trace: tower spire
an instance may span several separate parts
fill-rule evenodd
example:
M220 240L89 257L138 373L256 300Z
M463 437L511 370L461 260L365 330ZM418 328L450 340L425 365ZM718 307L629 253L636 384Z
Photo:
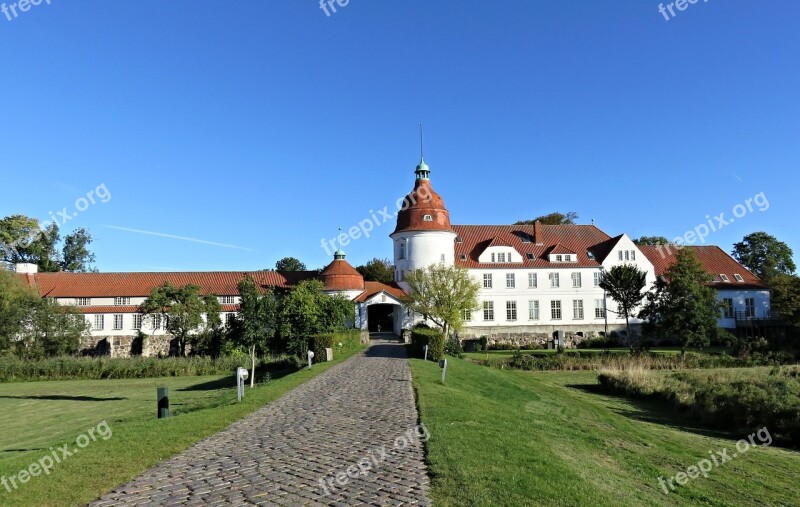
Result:
M424 124L420 123L420 152L421 158L420 162L416 168L415 175L416 173L416 179L421 180L430 180L429 175L430 171L428 165L424 161L424 134L423 125Z

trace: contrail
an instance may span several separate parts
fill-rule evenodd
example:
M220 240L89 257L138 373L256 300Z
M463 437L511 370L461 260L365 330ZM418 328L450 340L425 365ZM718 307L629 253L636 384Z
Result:
M148 235L198 243L227 248L249 251L258 251L254 249L240 246L221 243L194 238L186 237L163 233L150 231L140 230L131 228L109 225L101 225L101 227L118 230Z

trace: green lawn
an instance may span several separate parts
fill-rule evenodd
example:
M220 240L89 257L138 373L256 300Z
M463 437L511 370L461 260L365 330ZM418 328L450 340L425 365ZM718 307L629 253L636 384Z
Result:
M694 428L687 420L654 403L640 403L599 393L595 372L521 372L479 366L468 361L448 358L447 385L439 384L440 370L436 364L413 358L411 364L422 420L432 435L427 444L432 481L432 493L435 505L563 505L567 506L716 505L799 505L797 480L800 476L800 453L775 447L758 447L710 471L708 478L699 477L666 496L659 485L658 476L670 477L709 456L708 451L735 450L735 442L746 435L725 435Z
M85 504L118 485L128 481L147 469L234 422L350 356L355 352L343 355L330 363L316 364L312 370L304 369L258 385L252 391L248 385L243 403L236 403L236 391L232 376L178 377L152 379L0 383L0 477L15 474L51 452L50 447L56 448L66 443L75 448L75 438L106 420L113 435L106 440L99 438L55 467L50 475L39 475L10 493L0 485L0 505L19 506L47 505L52 506ZM164 420L156 419L156 389L166 385L170 391L171 412L175 416Z

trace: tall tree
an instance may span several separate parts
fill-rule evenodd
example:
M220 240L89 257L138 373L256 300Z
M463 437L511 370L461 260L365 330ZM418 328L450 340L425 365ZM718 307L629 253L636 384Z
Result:
M307 270L306 265L296 258L292 257L287 257L277 260L275 270L278 271L289 271L287 272L305 271Z
M639 315L648 322L648 328L661 334L678 338L681 342L683 349L687 347L704 347L708 345L712 336L717 333L717 322L722 306L717 299L715 290L711 286L712 276L705 272L692 249L684 249L677 252L675 261L665 272L663 278L656 285L656 290L647 296L647 301Z
M525 220L516 222L514 225L531 225L538 221L539 222L544 225L573 225L578 218L578 213L571 211L565 213L555 212L545 215L543 215L531 220Z
M629 320L635 309L641 302L644 297L644 290L646 286L646 272L639 269L634 265L630 264L614 265L610 270L602 273L599 285L617 305L618 309L616 313L624 315L626 322L626 327L629 344L633 347L633 338L631 334Z
M364 265L356 267L356 270L363 276L365 281L373 281L385 283L390 283L394 278L394 268L392 262L388 259L373 258Z
M37 293L25 284L17 275L10 271L0 269L0 355L10 352L23 329L29 316L39 302L40 298Z
M79 349L82 337L88 336L90 327L85 317L75 308L69 305L62 305L49 298L41 298L27 318L22 331L16 344L18 355L28 358L52 357L77 353Z
M88 249L88 245L94 240L91 235L85 228L80 228L65 236L60 265L62 270L68 272L86 272L93 271L92 266L95 260L95 255Z
M734 248L732 254L735 259L764 281L768 282L775 276L779 274L793 274L796 268L792 258L793 254L792 250L787 244L762 231L749 234L744 237L742 241L734 244Z
M424 269L413 271L407 275L406 280L410 287L409 295L405 300L406 305L415 312L423 315L439 327L448 339L451 332L460 330L463 325L463 317L465 312L477 310L478 306L478 293L481 287L470 275L466 269L442 264L433 264Z
M241 334L240 339L242 346L247 347L251 360L251 388L254 387L257 352L263 353L267 351L275 335L276 327L277 301L273 291L262 292L252 277L247 276L238 283L238 289L241 300L239 307L238 318L241 324Z
M176 287L166 281L162 286L152 289L150 296L140 305L139 311L144 314L151 315L156 315L166 318L166 328L178 341L179 355L183 357L186 353L186 344L191 334L201 329L204 324L203 316L217 314L217 318L222 308L217 298L213 296L209 297L201 295L199 286L190 284L182 287Z
M51 224L42 230L37 219L28 217L24 215L11 215L0 220L0 249L2 249L3 261L11 264L22 263L30 263L37 264L41 272L54 272L60 270L59 255L57 245L60 239L59 230L57 224Z
M661 236L643 236L632 241L639 246L650 246L665 245L669 244L669 240L665 237Z
M773 277L771 281L772 295L772 308L778 310L782 319L794 325L800 325L800 277L794 275L778 274Z

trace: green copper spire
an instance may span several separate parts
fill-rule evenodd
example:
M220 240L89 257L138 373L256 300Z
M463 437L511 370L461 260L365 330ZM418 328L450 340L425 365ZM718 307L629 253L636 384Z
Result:
M341 248L334 253L334 260L344 260L346 256L344 251L341 250Z
M421 158L420 162L417 166L415 171L418 181L419 179L430 180L430 170L428 165L424 161L424 136L423 125L424 124L420 123L420 152Z

